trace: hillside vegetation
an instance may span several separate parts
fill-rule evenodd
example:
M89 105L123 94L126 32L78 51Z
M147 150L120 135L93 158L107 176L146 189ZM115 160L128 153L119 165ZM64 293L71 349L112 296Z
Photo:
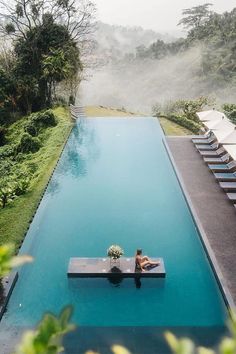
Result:
M188 30L187 38L183 38L167 43L159 39L147 47L138 47L136 53L137 57L142 58L152 58L158 60L173 55L184 52L194 47L201 47L200 62L200 67L198 73L202 81L206 81L211 85L212 89L222 86L231 85L235 87L236 81L236 7L230 12L219 14L211 10L212 4L207 4L196 6L192 8L183 10L183 17L178 24Z
M184 100L193 100L201 96L209 96L215 99L218 108L224 103L235 103L236 99L236 9L220 14L213 12L214 8L208 4L204 4L183 11L183 15L179 22L186 30L186 37L177 39L162 38L156 33L156 38L152 40L154 33L141 36L149 39L139 43L134 50L132 40L135 29L121 27L117 33L127 34L124 42L123 39L124 35L114 37L111 26L103 26L104 36L96 38L96 46L93 53L93 60L98 63L89 74L87 81L82 82L84 101L85 105L99 105L117 107L124 107L128 110L150 114L153 106L157 103L163 104L169 101ZM104 45L104 37L107 41Z
M26 128L32 120L32 116L26 116L10 126L7 138L7 144L0 148L0 164L1 168L0 175L0 198L1 203L0 216L0 244L7 242L12 242L19 247L42 195L59 157L65 142L70 132L73 125L68 112L65 108L54 108L52 113L56 121L56 125L47 126L41 127L37 137L39 143L36 147L25 131ZM22 137L27 136L28 140L22 145ZM19 146L22 148L20 151Z

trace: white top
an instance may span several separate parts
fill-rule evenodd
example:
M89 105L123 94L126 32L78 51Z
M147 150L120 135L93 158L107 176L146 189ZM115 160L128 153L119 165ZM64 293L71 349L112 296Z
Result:
M230 154L234 161L235 159L236 161L236 145L223 145L224 149Z
M224 139L228 136L232 134L235 130L235 125L227 119L222 120L221 122L212 128L213 132L218 141L218 142L223 144Z
M229 134L222 139L222 144L224 144L235 145L236 143L236 126L233 131L229 132L231 133Z
M219 129L217 128L225 125L226 125L230 122L232 124L228 119L226 116L223 120L222 118L210 121L204 122L204 124L208 129L212 130Z
M219 111L215 110L208 110L210 111L206 111L198 112L196 113L201 121L212 121L221 120L225 118L226 118L225 114Z

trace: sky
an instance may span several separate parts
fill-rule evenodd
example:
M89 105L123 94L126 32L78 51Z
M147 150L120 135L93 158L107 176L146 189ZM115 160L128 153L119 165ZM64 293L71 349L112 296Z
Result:
M152 29L161 32L172 32L178 30L177 24L181 17L182 9L188 8L209 2L213 4L212 9L216 12L221 13L225 11L229 11L236 7L236 0L214 0L210 1L198 0L93 0L97 6L97 12L98 20L106 23L127 26L140 26L146 29Z

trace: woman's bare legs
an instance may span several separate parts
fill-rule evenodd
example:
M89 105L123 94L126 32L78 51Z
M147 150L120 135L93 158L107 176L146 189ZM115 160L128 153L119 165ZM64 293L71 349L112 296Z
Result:
M152 261L146 256L144 257L142 257L141 266L143 271L143 267L147 266L148 265L158 265L161 263L158 261Z
M149 261L149 258L146 256L145 256L141 258L141 262Z

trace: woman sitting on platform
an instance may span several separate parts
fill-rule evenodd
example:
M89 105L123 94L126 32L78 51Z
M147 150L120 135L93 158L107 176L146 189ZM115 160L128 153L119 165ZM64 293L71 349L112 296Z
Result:
M142 256L142 249L137 249L135 259L135 269L138 270L145 271L145 267L157 266L161 263L157 261L152 261L146 256Z

